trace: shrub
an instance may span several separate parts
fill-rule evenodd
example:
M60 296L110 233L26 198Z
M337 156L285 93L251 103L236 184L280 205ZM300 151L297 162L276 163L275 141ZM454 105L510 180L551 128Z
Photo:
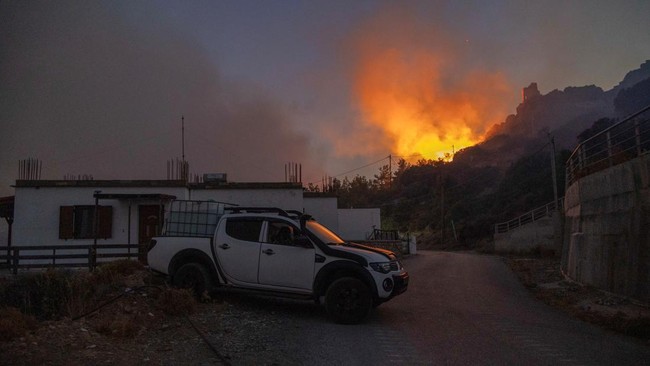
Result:
M20 309L23 313L35 316L40 320L50 320L59 319L64 315L67 304L72 295L72 289L69 272L48 270L45 272L18 277L14 282L9 284L4 290L3 300L4 305Z
M0 310L0 341L9 341L13 339L24 335L27 331L36 328L36 320L31 316L24 315L19 309L12 307L2 307Z

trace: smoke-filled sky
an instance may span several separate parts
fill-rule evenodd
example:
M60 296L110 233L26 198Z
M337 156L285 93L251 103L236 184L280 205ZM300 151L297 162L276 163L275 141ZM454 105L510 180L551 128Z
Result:
M65 174L90 174L96 179L165 179L167 160L181 157L181 116L185 115L185 154L193 174L225 172L231 181L284 181L285 162L302 163L303 182L320 183L322 175L335 175L366 165L370 167L349 174L376 174L379 164L369 164L389 155L434 157L478 142L489 127L513 113L521 98L520 89L535 80L543 93L569 86L598 85L607 91L650 56L650 1L346 1L79 1L0 1L0 196L13 194L10 186L18 176L18 160L33 157L43 161L43 179L62 179Z

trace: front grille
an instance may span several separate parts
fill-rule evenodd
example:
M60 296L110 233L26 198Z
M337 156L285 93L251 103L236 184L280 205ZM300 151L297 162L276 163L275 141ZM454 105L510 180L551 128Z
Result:
M397 261L391 261L390 264L390 271L398 271L399 269L399 265Z

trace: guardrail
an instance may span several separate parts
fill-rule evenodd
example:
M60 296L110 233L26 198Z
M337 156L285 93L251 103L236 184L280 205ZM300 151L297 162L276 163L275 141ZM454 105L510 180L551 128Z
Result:
M499 234L501 233L505 233L511 230L519 227L525 224L533 222L543 218L551 216L554 211L563 209L563 198L559 198L557 202L552 202L544 206L537 208L522 215L512 220L505 222L495 224L495 233Z
M566 164L567 187L582 177L635 158L650 151L650 105L640 111L579 144L573 152Z
M138 257L138 252L139 244L101 244L95 245L91 244L89 245L52 245L30 246L0 246L0 266L10 269L13 274L17 274L19 269L44 268L63 268L86 267L91 271L99 264L117 259Z

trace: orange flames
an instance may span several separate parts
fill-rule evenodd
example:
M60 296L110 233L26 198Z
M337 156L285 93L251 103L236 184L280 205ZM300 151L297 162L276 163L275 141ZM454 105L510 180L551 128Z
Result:
M412 41L406 46L390 41L371 39L367 43L361 38L361 43L357 42L357 60L354 75L354 94L365 123L380 129L389 142L392 153L402 156L416 156L432 159L450 159L455 151L473 145L481 141L489 127L505 119L511 89L502 74L473 71L466 71L462 74L455 70L458 65L450 66L452 57L423 47L413 47Z

